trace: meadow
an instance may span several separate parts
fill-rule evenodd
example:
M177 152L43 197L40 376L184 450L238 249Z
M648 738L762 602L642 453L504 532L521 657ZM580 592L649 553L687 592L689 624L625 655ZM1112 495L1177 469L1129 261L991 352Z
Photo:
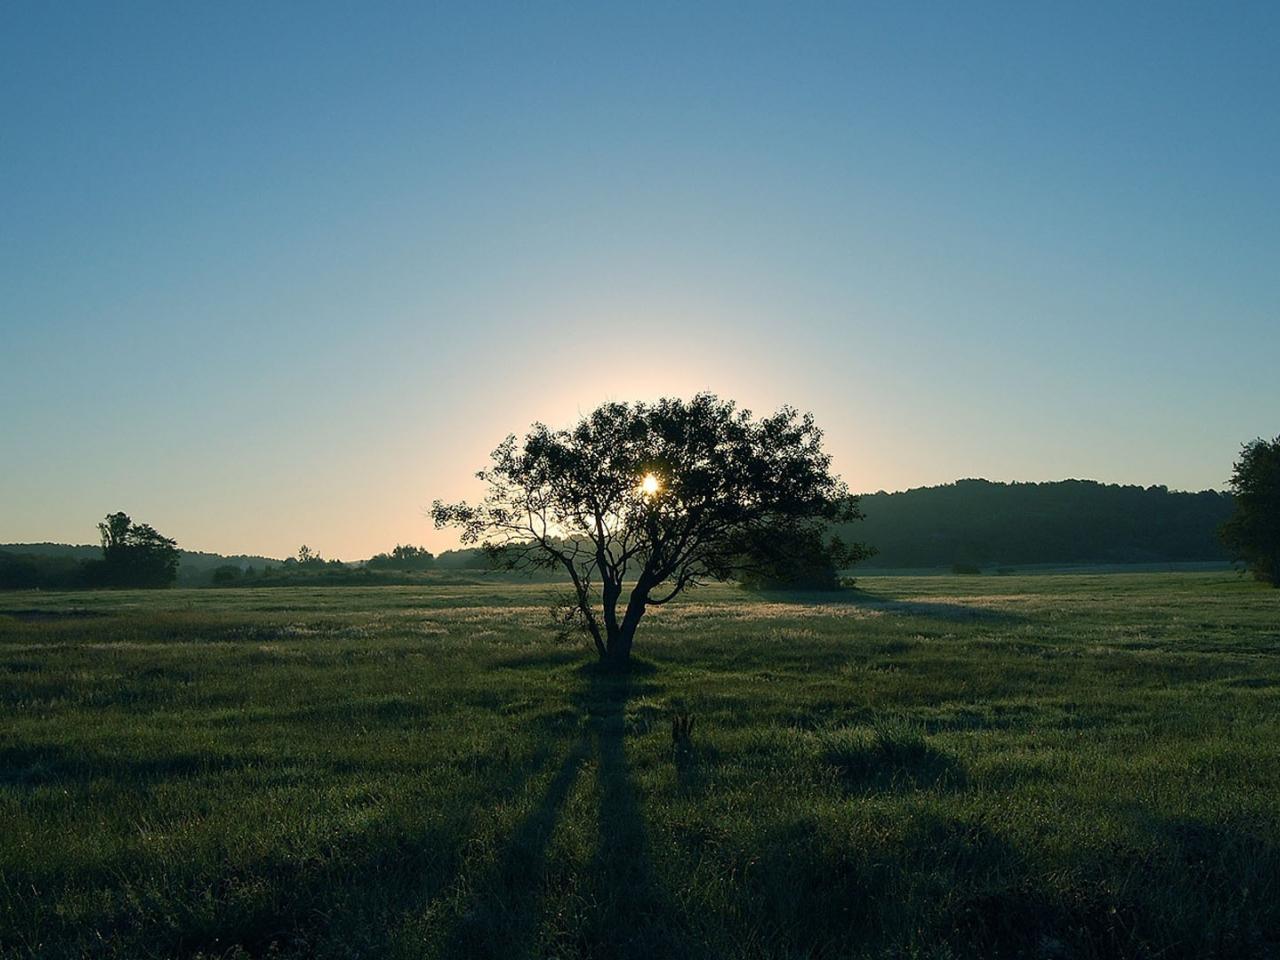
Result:
M598 671L584 643L554 637L546 585L0 594L0 957L692 957L1280 957L1280 592L1224 572L1053 576L866 578L840 595L753 596L726 585L696 591L645 619L629 675ZM672 744L672 716L693 716L690 741Z

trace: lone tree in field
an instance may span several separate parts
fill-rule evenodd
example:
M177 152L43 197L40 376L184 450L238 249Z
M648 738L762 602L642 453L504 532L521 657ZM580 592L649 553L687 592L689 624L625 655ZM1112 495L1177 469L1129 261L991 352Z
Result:
M1258 579L1280 589L1280 436L1269 442L1259 438L1244 445L1239 460L1235 463L1230 485L1235 501L1235 515L1222 526L1221 535L1224 543L1234 551L1236 558L1244 561Z
M492 466L476 475L487 485L487 494L478 505L434 503L432 512L437 527L458 526L463 544L483 546L492 559L508 569L563 569L574 586L564 623L584 628L602 660L626 664L643 613L707 579L724 579L755 570L776 570L818 551L839 568L866 556L866 549L827 535L832 524L861 518L856 499L832 472L813 418L786 407L763 420L709 394L700 394L691 400L663 399L651 404L606 403L567 431L535 424L522 443L512 434L492 453Z

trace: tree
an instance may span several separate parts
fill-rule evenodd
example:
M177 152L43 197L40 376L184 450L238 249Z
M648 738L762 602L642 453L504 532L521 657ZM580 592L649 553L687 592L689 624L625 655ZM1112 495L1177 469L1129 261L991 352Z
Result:
M638 624L649 606L659 606L708 579L724 579L756 569L773 569L795 550L811 551L816 541L838 567L864 557L865 550L828 536L829 525L860 518L857 501L833 473L812 416L787 407L762 420L708 393L689 400L663 399L651 404L608 403L564 431L536 423L521 444L512 434L492 454L492 466L476 475L487 485L484 499L476 505L433 503L436 527L457 526L464 545L481 545L498 564L509 569L562 569L574 587L566 606L566 623L587 631L601 659L623 665L629 660Z
M392 551L392 557L395 561L405 564L429 564L433 557L431 553L424 548L411 545L398 545Z
M411 545L401 545L397 544L390 553L379 553L370 558L365 565L370 569L380 569L414 571L431 569L434 565L435 559L432 553L425 548Z
M100 534L103 557L101 561L86 564L86 578L91 584L122 587L162 587L170 585L176 578L180 555L175 540L163 536L148 524L135 524L127 514L119 512L108 515L98 526Z
M1222 541L1234 551L1236 558L1245 562L1257 579L1280 589L1280 436L1269 442L1259 438L1244 445L1229 482L1235 503L1235 513L1221 528Z
M304 544L299 548L296 558L297 563L303 566L319 566L323 565L324 561L320 553Z

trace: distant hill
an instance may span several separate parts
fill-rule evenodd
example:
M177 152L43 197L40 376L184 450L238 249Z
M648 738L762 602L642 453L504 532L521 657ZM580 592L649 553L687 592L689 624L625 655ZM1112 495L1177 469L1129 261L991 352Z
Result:
M1007 483L968 478L951 484L863 496L861 503L867 519L844 529L847 537L874 545L880 551L867 565L878 568L948 567L954 565L1101 564L1221 561L1229 558L1217 538L1217 529L1232 512L1232 496L1217 491L1173 492L1162 486L1125 486L1078 480L1037 483Z
M230 555L182 550L180 558L177 586L205 585L209 581L212 571L222 566L235 566L243 570L250 567L261 569L266 565L280 565L282 560L254 555Z
M98 558L102 557L102 548L98 545L76 545L47 542L38 543L16 543L0 544L0 552L12 554L46 557L67 557L78 560Z

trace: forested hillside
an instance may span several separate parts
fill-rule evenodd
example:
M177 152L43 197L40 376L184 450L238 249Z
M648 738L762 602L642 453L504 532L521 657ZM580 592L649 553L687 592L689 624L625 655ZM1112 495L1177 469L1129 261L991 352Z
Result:
M947 485L863 496L861 504L867 519L844 530L847 537L874 545L879 553L869 562L876 567L941 567L956 564L992 565L1185 562L1228 559L1216 532L1232 511L1231 495L1214 491L1191 493L1170 491L1164 487L1123 486L1080 480L1034 483L1004 483L971 478Z

